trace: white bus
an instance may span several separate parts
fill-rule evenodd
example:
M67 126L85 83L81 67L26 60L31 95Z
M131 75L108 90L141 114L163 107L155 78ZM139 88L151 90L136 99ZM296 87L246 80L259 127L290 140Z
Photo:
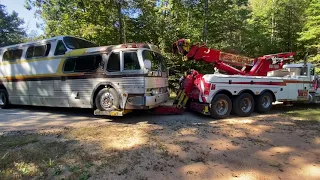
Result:
M165 60L158 49L153 45L149 44L124 44L99 47L93 43L82 39L70 36L60 36L49 39L33 42L24 43L0 48L0 108L6 108L12 105L26 105L60 107L66 107L89 108L97 109L100 114L113 115L120 115L114 112L137 109L149 109L157 106L165 101L169 99L168 86L168 75L165 64Z

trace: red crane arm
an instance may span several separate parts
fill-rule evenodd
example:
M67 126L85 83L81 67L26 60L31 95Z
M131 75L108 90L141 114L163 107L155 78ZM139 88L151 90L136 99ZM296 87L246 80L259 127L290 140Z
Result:
M218 69L222 70L231 75L238 74L242 75L259 76L266 76L267 72L278 69L281 69L284 64L290 60L293 60L294 53L291 52L287 53L281 53L277 54L265 55L261 57L255 59L239 55L224 52L206 47L204 44L200 45L199 43L195 44L190 47L190 39L181 39L173 44L173 52L183 54L188 60L203 61L207 63L212 63L214 67L218 68ZM240 70L232 66L243 66L244 68Z

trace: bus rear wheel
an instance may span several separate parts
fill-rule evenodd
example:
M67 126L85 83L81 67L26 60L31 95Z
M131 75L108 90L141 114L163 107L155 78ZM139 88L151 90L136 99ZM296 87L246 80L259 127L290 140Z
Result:
M2 89L0 89L0 107L1 109L5 109L9 107L9 100L8 95L6 91Z
M227 95L223 94L217 94L213 99L210 106L210 114L213 118L218 119L220 119L227 118L230 114L232 107L232 103L230 99Z
M256 111L259 113L264 113L269 112L272 107L273 97L271 93L269 92L265 92L261 94L262 95L257 96L256 101Z
M118 94L115 89L111 88L105 88L101 90L100 90L96 97L95 102L97 108L102 111L110 111L117 110L119 106L119 98Z
M251 115L254 109L254 101L253 96L247 93L243 93L235 98L233 102L233 112L238 116L242 117L246 117Z

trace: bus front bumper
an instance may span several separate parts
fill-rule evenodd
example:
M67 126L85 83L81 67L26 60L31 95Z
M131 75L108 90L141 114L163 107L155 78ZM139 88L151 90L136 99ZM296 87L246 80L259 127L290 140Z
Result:
M155 107L168 100L170 95L169 95L168 91L167 93L164 93L152 96L146 96L145 99L145 106L146 106L150 108Z
M168 93L163 93L155 95L148 96L140 95L130 95L130 98L129 96L125 106L125 109L150 109L158 106L169 99L169 93L167 92Z

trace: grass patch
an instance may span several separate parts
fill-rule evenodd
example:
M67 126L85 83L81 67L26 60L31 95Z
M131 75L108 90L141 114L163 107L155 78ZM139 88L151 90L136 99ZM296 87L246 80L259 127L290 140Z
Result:
M19 147L23 146L27 144L38 142L38 135L26 135L24 136L4 136L0 137L0 152L6 151L7 149Z
M289 116L293 118L299 119L302 120L316 121L320 121L320 108L306 108L302 109L297 109L288 111L284 113L284 115Z
M40 135L36 134L31 135L16 135L4 136L0 137L0 175L1 179L26 179L38 176L40 176L49 169L54 168L56 169L56 164L59 160L66 152L66 144L64 143L55 142L45 143L40 141Z
M67 174L67 179L80 179L87 180L90 176L89 169L95 165L91 161L87 161L87 159L92 159L92 157L82 151L70 151L69 147L75 145L72 140L70 141L57 141L52 139L48 141L48 136L43 136L38 134L26 135L20 135L0 136L0 179L2 180L11 179L59 179ZM92 135L98 135L93 133Z

